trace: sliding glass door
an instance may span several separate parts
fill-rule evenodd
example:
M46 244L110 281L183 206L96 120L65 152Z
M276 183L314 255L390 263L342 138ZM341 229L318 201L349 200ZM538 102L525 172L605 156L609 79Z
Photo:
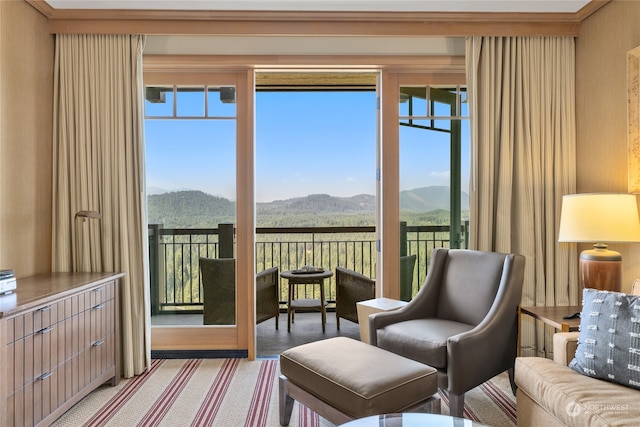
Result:
M247 131L251 117L247 103L251 87L246 73L149 73L145 74L146 97L145 114L146 173L150 248L150 292L151 300L152 348L156 351L181 349L194 350L218 349L222 346L239 351L238 356L249 350L246 328L250 301L243 297L253 293L253 257L238 257L238 251L246 252L247 244L237 245L241 235L250 235L249 246L253 245L253 220L251 212L240 217L238 213L247 200L238 197L242 189L242 194L252 194L253 180L247 180L245 171L253 168L251 156L244 156L246 150L252 153L252 133Z
M255 85L254 72L192 72L187 66L145 71L147 91L147 138L150 199L155 196L153 187L163 187L162 173L174 178L169 205L183 209L181 213L164 208L160 197L149 203L151 276L154 320L151 333L153 351L193 350L234 350L240 356L256 357L255 273L274 265L287 269L316 264L332 269L342 261L332 259L325 262L326 251L320 249L320 258L310 257L309 248L321 247L326 239L314 237L311 245L306 244L295 264L256 259L256 210L274 213L291 211L283 205L260 206L256 204L254 121ZM374 214L368 268L364 273L375 278L377 296L401 298L401 257L415 255L416 259L410 276L409 297L414 294L426 275L431 252L435 246L464 247L465 185L468 181L468 139L464 90L464 74L446 75L389 72L384 70L365 73L371 82L360 96L371 97L371 142L376 158L370 156L375 208L360 200L353 200L360 214L365 207ZM186 325L173 320L205 310L206 300L200 258L235 259L235 277L230 294L230 314L216 324L208 324L202 314L194 324ZM319 163L328 183L327 165L338 163L331 158L321 163L318 156L303 153L306 141L313 136L296 121L289 121L287 131L298 129L302 137L288 147L303 157L296 161L282 162L283 154L268 152L277 174L298 165L309 168L308 172L317 172ZM344 184L335 183L330 190L344 190L353 183L353 164L347 162L342 167ZM346 142L338 150L342 160L364 155ZM441 196L423 195L423 188L446 187ZM160 148L169 144L175 150L174 154L162 156ZM307 184L314 202L326 200ZM326 94L329 101L345 104L336 94ZM318 146L325 151L335 141L326 139ZM182 180L189 176L196 177L197 186ZM185 192L202 199L181 199ZM184 222L188 211L192 221L188 227ZM181 107L181 100L193 102L192 106ZM292 117L283 107L281 116ZM314 204L314 219L320 218ZM356 117L349 112L342 115L348 118ZM166 126L177 126L171 132ZM350 248L346 255L356 253Z
M435 247L465 248L468 223L469 143L468 130L468 114L464 84L464 74L444 74L383 72L382 93L382 113L383 125L381 150L382 226L382 260L383 296L410 300L421 286L428 272L431 253Z

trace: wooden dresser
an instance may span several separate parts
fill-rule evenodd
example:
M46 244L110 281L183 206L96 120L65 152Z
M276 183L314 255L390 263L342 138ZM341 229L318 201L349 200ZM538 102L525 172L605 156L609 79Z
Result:
M17 290L0 298L0 426L47 426L89 393L107 381L114 385L120 381L119 321L118 280L125 273L52 273L17 280Z

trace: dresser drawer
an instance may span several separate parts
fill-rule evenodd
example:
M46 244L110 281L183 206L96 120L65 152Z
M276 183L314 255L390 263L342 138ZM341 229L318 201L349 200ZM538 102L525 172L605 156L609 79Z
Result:
M46 329L57 323L65 315L59 311L63 306L63 304L57 302L40 307L32 312L33 321L32 322L32 332L35 333ZM23 316L27 317L28 313Z
M89 296L89 307L93 307L100 304L107 302L105 301L113 300L115 296L115 282L111 282L95 288L87 292Z
M26 386L44 373L49 372L57 367L57 366L64 361L59 359L60 335L61 330L58 324L54 324L16 341L6 346L7 367L5 371L7 376L10 387L10 392L17 390Z
M88 350L91 363L91 378L95 379L114 366L115 354L115 339L114 334L115 326L113 313L114 311L114 301L110 300L95 308L91 311L91 342Z
M55 302L51 304L44 305L26 313L7 320L9 333L7 342L11 342L17 340L58 323L64 316L64 302Z
M7 399L7 426L17 427L30 426L36 425L45 418L61 404L65 400L59 399L58 386L60 378L58 369L54 369L43 373L37 377L30 383L19 389L14 391Z

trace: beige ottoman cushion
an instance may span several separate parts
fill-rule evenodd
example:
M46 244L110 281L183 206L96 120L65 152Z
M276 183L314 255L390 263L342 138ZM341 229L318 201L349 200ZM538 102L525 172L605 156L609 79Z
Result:
M281 373L291 382L340 411L354 418L358 418L371 415L398 412L418 404L437 392L437 371L433 368L360 341L344 337L338 337L298 346L282 353L280 359Z

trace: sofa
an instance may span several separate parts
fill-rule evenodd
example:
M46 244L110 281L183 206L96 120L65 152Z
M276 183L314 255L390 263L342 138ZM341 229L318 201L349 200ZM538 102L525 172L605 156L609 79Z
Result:
M640 390L586 376L571 369L567 366L574 356L578 343L579 332L555 333L553 338L554 350L554 360L538 357L517 357L515 368L515 380L517 387L517 426L523 426L640 426Z

